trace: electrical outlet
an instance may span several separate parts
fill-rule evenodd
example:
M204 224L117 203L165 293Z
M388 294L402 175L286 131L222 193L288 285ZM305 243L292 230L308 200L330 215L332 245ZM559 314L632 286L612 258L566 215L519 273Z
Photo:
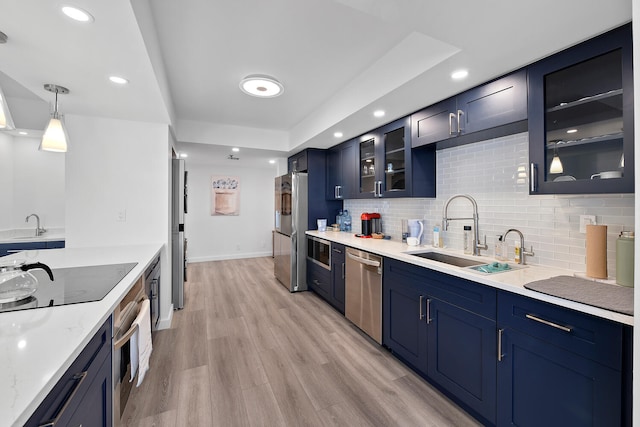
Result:
M119 222L126 222L126 210L118 210L116 216L116 221Z
M596 222L596 216L594 215L580 215L580 227L579 229L580 233L586 233L586 225L590 224L595 226Z

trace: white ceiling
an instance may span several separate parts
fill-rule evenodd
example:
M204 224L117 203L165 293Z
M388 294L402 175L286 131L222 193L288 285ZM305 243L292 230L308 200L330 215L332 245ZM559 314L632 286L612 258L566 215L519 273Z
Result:
M276 150L284 155L308 146L325 148L359 134L631 20L631 0L539 0L523 2L504 0L459 0L455 3L430 0L117 0L108 1L72 0L0 0L0 30L10 38L0 49L0 86L4 89L17 127L42 130L53 95L43 90L45 82L66 86L72 93L60 97L60 110L65 113L171 124L179 143L250 147L270 158ZM237 86L244 76L257 73L273 75L286 86L282 97L258 100L242 93ZM79 6L93 14L95 22L85 25L68 20L58 9L64 3ZM469 69L469 78L462 82L452 82L450 72L461 67ZM117 87L106 79L114 73L131 80L127 87ZM374 119L371 113L380 108L388 113L383 119ZM345 135L338 141L332 135L337 129Z

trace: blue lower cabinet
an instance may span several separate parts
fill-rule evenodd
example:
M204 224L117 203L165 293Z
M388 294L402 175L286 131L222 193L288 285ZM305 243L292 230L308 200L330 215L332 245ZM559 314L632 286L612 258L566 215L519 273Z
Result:
M49 249L64 248L65 246L65 241L63 240L59 240L61 241L50 241L46 242L46 248Z
M330 290L331 274L329 270L308 259L307 262L307 281L308 287L327 301L330 299L330 295L331 289Z
M64 239L59 241L53 241L25 242L25 241L13 243L8 243L0 244L0 257L13 254L13 253L30 250L37 250L46 249L63 248L65 247L65 243Z
M112 361L111 357L112 337L111 318L109 318L98 331L36 410L24 426L28 427L46 425L108 427L113 426L112 407Z
M490 424L494 424L496 419L496 351L497 345L496 322L443 301L429 298L427 302L428 330L428 377L455 396L458 400Z
M340 244L332 243L331 246L331 273L330 296L329 302L341 313L344 314L345 310L345 246Z
M423 375L427 375L427 324L425 318L425 293L417 287L411 286L401 280L396 280L386 266L397 261L385 260L384 264L386 269L383 281L383 345L390 349L394 354Z
M498 425L505 426L537 427L568 426L622 426L621 372L593 361L580 355L553 345L521 332L507 328L502 331L502 359L498 364Z

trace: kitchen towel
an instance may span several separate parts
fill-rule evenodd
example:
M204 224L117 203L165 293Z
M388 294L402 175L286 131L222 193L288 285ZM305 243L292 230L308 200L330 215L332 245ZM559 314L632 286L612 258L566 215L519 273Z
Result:
M144 299L141 304L138 314L132 325L137 325L137 328L131 337L130 346L131 374L130 383L134 378L138 370L138 377L137 386L140 386L149 367L149 361L152 350L151 323L150 316L150 303L148 299Z
M592 280L569 276L557 276L552 278L533 282L524 285L525 288L546 294L625 314L633 316L634 312L633 301L633 288L599 282Z
M590 225L586 225L586 275L593 278L605 279L608 277L607 266L607 225Z

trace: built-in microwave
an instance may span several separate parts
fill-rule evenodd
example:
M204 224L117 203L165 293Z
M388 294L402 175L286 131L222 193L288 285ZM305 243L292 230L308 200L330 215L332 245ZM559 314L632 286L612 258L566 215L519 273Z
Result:
M320 239L316 237L307 235L307 258L317 264L329 270L331 269L331 242L326 240Z

